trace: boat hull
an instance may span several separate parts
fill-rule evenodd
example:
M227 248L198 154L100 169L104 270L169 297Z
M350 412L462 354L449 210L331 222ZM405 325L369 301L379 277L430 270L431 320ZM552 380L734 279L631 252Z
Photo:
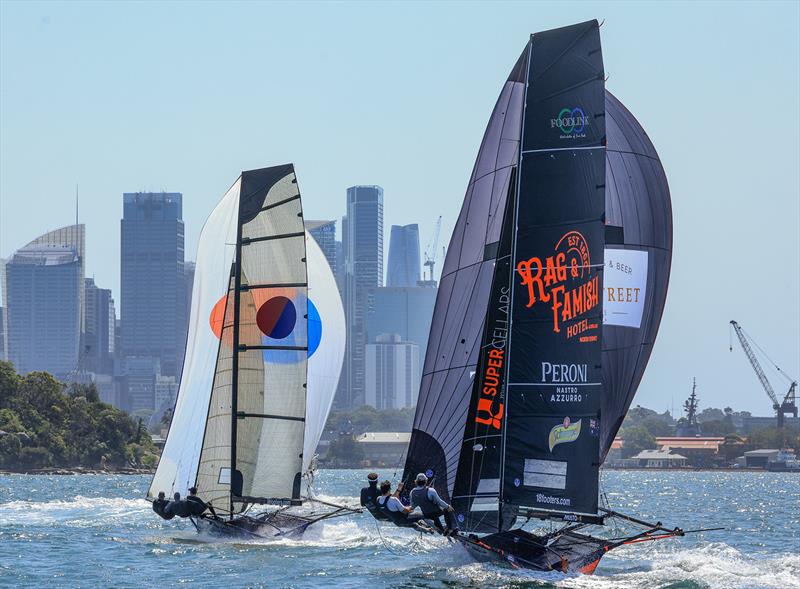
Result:
M207 517L199 518L191 517L192 521L198 532L222 537L247 539L262 538L294 538L302 536L306 529L314 521L303 517L282 513L280 514L273 514L266 518L256 518L244 516L234 517L230 519L212 518Z
M514 567L542 571L557 571L565 573L575 573L592 574L598 565L601 557L615 545L599 538L571 532L548 536L538 536L518 529L481 537L473 535L462 535L457 538L475 559L483 562L492 561L504 562Z

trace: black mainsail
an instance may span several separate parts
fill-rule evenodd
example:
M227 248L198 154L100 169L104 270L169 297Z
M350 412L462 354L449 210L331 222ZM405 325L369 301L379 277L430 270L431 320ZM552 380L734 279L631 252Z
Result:
M664 307L671 259L671 208L666 178L654 148L634 117L605 88L599 24L592 21L532 35L506 82L489 121L445 261L430 334L418 404L403 479L409 482L418 471L427 473L440 495L452 501L468 547L536 568L591 571L606 550L619 544L579 534L577 529L616 514L598 507L599 468L630 404L647 364ZM535 536L520 529L521 517L572 521L553 536ZM627 518L628 523L649 526L644 535L675 532Z

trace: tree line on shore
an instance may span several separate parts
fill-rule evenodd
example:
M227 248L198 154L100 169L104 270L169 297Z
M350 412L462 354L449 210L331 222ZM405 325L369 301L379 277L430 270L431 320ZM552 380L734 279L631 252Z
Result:
M657 448L656 438L680 435L715 437L724 437L727 443L745 445L753 449L766 448L792 448L800 452L800 431L787 426L783 430L773 427L755 429L744 436L736 426L737 419L751 417L750 412L736 412L730 407L721 410L717 408L708 408L698 414L697 419L699 431L692 430L685 417L675 420L668 411L661 413L637 405L629 410L618 435L624 442L622 453L623 457L631 457L644 450ZM681 431L689 429L692 433L682 435Z
M110 405L101 402L96 387L92 384L63 384L47 372L33 372L23 376L18 375L11 363L0 361L0 468L10 470L32 470L50 467L61 468L84 467L106 469L135 468L153 468L157 462L158 452L141 421Z

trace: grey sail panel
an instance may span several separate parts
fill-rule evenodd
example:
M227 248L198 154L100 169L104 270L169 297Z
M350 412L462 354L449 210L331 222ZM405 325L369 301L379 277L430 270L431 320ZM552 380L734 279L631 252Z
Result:
M434 485L442 497L450 498L453 492L469 407L475 383L475 377L494 272L507 197L519 148L526 53L524 53L505 84L492 113L474 166L463 204L450 241L444 264L431 327L414 424L403 479L407 481L419 472L427 472L434 477Z
M668 182L656 150L640 124L618 99L607 91L606 96L607 159L606 220L607 225L606 264L605 312L603 334L603 379L607 387L601 403L601 433L600 456L604 459L632 401L641 380L653 347L665 305L671 265L672 243L672 215Z
M307 328L308 306L305 237L300 196L293 167L289 165L243 172L239 217L240 223L239 347L237 352L238 385L235 397L236 413L236 465L241 488L234 485L233 494L246 503L297 500L300 495L306 397L308 335Z

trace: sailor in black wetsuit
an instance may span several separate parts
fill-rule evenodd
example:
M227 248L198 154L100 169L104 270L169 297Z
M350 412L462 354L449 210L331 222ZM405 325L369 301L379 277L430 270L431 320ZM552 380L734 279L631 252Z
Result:
M377 505L377 500L381 493L378 488L378 474L373 472L368 474L368 486L361 489L360 504L365 507L372 515L375 519L382 520L387 520L389 519Z
M428 532L432 532L431 528L420 521L424 516L420 513L411 514L412 508L405 505L400 500L399 495L403 487L403 483L398 484L397 490L391 495L391 484L388 480L381 483L380 489L382 494L377 500L378 508L385 514L387 518L399 527L413 527L421 531Z
M164 510L168 502L165 498L165 493L162 491L158 493L158 498L153 501L152 507L155 513L156 513L162 518L166 520L170 520L174 517L174 513L167 514Z
M189 490L189 495L186 501L190 514L190 515L198 517L203 517L206 510L210 512L212 517L216 519L217 515L212 505L206 503L197 496L197 491L196 487L191 487Z

